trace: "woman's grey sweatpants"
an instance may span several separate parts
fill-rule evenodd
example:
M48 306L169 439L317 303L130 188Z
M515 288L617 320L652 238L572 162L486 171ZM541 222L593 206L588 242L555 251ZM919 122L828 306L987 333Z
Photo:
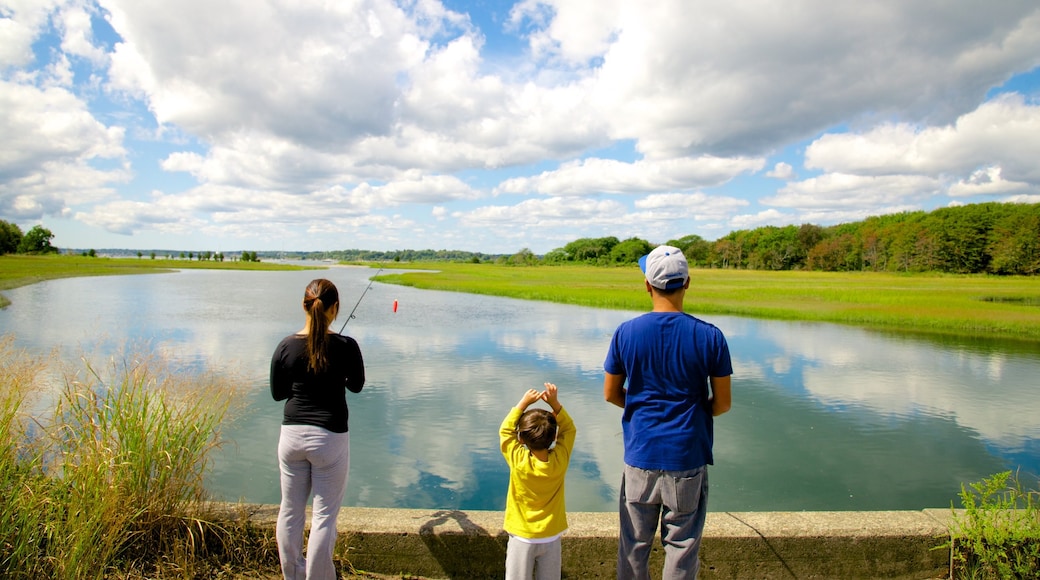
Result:
M333 550L337 535L336 521L346 489L349 469L349 433L334 433L320 427L304 425L281 425L278 453L282 497L276 527L276 536L283 575L286 580L332 580L338 577L333 562ZM306 559L303 553L305 518L308 499L313 494L311 528L308 540Z

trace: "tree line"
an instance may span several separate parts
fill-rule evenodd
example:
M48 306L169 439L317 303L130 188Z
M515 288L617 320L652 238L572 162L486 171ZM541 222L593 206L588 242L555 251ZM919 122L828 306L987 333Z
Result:
M285 257L294 255L300 259L387 263L392 262L419 262L430 261L453 262L469 262L478 263L495 261L504 256L493 254L455 250L410 250L412 249L381 251L353 249L316 252L290 253L281 252L276 257Z
M924 211L906 212L869 217L865 220L825 227L813 224L763 227L734 231L712 242L693 234L663 242L681 248L691 265L712 268L776 270L941 272L956 273L986 273L1002 275L1034 275L1040 273L1040 205L990 202ZM633 264L657 244L635 237L624 240L611 237L580 238L540 256L525 248L511 255L449 250L410 250L376 251L355 249L323 252L261 253L261 257L293 257L301 259L378 262L409 262L442 261L523 265L577 263L605 265ZM23 236L17 225L0 220L0 253L46 253L59 251L49 243L54 234L38 225ZM257 252L241 252L240 261L260 261ZM223 260L223 254L212 255L200 252L197 258Z
M810 224L763 227L734 231L712 242L693 234L664 242L680 248L692 265L715 268L778 270L943 272L952 273L986 273L1004 275L1032 275L1040 273L1040 204L1019 204L994 202L871 217L862 221L826 227ZM542 261L549 263L578 262L604 265L633 263L653 247L649 242L635 237L621 241L614 237L579 239L546 254Z
M24 233L18 225L0 219L0 255L17 253L22 254L42 254L61 253L51 242L55 235L49 230L40 225L33 226L28 232ZM202 251L198 252L186 252L182 251L178 253L180 259L224 262L226 257L223 252ZM229 259L250 262L261 262L257 251L242 251L237 257L233 255ZM97 256L97 251L92 249L82 251L81 255L92 258ZM177 259L177 254L170 252L166 252L165 259ZM157 251L150 251L149 255L150 259L156 259ZM117 250L118 255L128 255L129 251ZM136 250L136 254L139 259L144 256L144 252Z

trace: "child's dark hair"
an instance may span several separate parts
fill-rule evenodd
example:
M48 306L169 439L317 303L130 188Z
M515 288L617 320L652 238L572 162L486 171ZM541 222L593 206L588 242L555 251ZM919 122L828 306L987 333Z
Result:
M520 441L533 451L548 449L556 439L557 421L554 414L544 409L529 409L522 414L517 424L517 434Z

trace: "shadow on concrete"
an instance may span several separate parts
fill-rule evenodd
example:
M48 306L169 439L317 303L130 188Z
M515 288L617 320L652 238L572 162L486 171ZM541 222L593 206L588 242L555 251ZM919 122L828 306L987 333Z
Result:
M435 558L449 578L475 578L504 577L507 536L503 531L499 536L493 536L484 528L470 520L465 512L456 510L434 512L420 527L419 535L431 555ZM437 528L453 521L458 527L452 526L445 530Z
M758 536L780 564L785 572L792 578L799 578L788 564L783 556L780 552L760 530L731 512L727 512L729 516L733 518L750 529Z

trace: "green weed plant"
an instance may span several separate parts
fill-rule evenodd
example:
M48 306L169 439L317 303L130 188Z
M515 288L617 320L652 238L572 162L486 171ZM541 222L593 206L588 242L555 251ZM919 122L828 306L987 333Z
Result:
M963 485L959 495L964 508L961 513L954 512L951 528L951 542L946 546L952 548L951 577L958 580L1033 579L1040 577L1040 491L1023 488L1018 477L1007 470L967 486Z
M277 558L272 541L252 537L247 525L215 517L202 483L209 453L220 443L220 426L235 400L234 381L211 373L172 372L169 362L149 357L117 356L100 366L85 360L82 369L64 368L55 387L48 387L48 363L14 348L12 337L0 337L0 494L0 578L102 579L116 574L122 577L191 577L213 555L225 564L248 558L239 542L244 538L263 546L267 565ZM52 409L47 414L31 414L27 407ZM33 405L32 396L46 397L45 405Z

